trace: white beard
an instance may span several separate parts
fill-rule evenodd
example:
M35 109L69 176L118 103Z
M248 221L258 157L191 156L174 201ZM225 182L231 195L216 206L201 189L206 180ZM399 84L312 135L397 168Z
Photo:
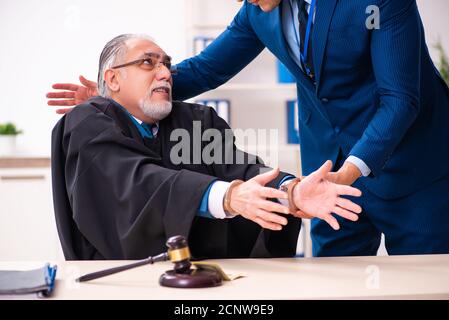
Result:
M147 99L143 99L139 101L139 106L142 111L145 115L146 116L156 121L159 121L163 119L169 115L172 109L172 102L170 101L152 102L151 101Z

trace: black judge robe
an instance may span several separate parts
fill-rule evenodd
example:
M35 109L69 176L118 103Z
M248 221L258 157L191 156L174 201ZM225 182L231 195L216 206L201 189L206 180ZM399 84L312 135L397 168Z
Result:
M259 225L240 216L230 219L220 220L197 216L199 205L204 194L211 182L218 180L231 181L235 179L247 180L259 174L263 165L258 158L255 163L235 165L217 164L173 164L170 160L170 151L179 141L170 141L170 134L174 129L185 128L192 137L194 121L201 121L201 132L210 128L218 129L222 132L230 127L212 108L180 102L173 102L172 113L160 122L157 137L152 139L143 138L127 113L115 101L99 97L95 97L74 109L57 123L52 133L52 176L54 205L57 227L65 258L69 260L92 259L139 259L166 251L165 241L174 234L187 236L192 256L197 259L206 258L284 257L294 256L301 220L288 215L289 224L280 231L263 230ZM286 174L282 173L268 185L275 188ZM224 148L236 149L235 144L222 145L224 155Z

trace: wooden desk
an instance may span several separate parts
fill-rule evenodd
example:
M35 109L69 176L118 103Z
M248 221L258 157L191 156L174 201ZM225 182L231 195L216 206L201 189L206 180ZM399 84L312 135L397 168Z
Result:
M201 289L177 289L161 287L158 283L159 275L173 266L168 262L143 267L85 283L77 283L73 280L82 274L109 267L121 265L125 261L92 261L58 262L57 282L53 299L190 299L197 300L256 299L408 299L449 299L449 255L429 255L423 256L315 258L281 259L261 259L211 260L220 264L227 273L244 273L246 277L225 283L220 287ZM22 262L0 262L0 269L27 269L42 266L42 263Z

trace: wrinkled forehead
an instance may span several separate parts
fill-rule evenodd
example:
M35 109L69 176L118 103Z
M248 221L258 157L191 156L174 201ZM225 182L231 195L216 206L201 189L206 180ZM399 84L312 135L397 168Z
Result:
M166 57L167 55L159 46L150 40L146 39L131 39L126 42L127 47L127 51L126 56L129 58L139 58L143 56L147 53L154 53L158 54L162 57Z

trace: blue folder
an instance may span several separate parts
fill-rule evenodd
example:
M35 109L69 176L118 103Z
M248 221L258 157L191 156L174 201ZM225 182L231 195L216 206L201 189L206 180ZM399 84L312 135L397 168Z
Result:
M37 269L24 271L10 270L0 270L0 294L7 295L31 294L34 293L41 297L47 297L51 295L54 288L57 266L51 266L47 263L44 267Z

